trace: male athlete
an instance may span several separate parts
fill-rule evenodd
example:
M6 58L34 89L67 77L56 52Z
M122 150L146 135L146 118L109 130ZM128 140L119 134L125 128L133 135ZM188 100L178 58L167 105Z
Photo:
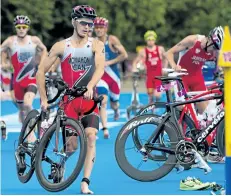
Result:
M161 76L162 74L162 67L167 67L168 63L166 58L165 55L165 50L163 46L156 45L157 35L154 30L149 30L144 34L144 38L146 42L146 47L140 50L137 57L134 59L133 64L133 72L137 71L136 67L138 63L141 63L145 65L146 69L146 85L147 91L149 98L149 103L151 103L154 101L154 97L158 100L160 99L161 95L161 93L157 91L157 88L161 85L161 81L157 79L155 79L155 76Z
M9 49L11 59L11 63L13 66L14 70L13 87L16 101L18 105L19 111L19 118L22 123L27 114L32 108L32 104L34 99L37 92L37 88L35 76L36 72L36 68L39 63L40 59L42 59L46 56L47 52L45 45L41 41L37 36L31 36L27 34L30 28L31 21L27 16L19 15L14 18L14 24L16 31L16 35L8 37L1 45L1 51L5 52Z
M104 72L105 58L105 53L104 44L100 41L96 39L88 37L88 33L94 25L93 21L96 16L95 10L87 5L80 5L73 8L71 16L74 29L73 35L66 39L58 42L54 44L45 60L39 65L39 69L36 77L41 98L41 106L43 110L46 110L48 105L45 88L45 74L59 57L61 61L61 68L63 79L70 87L87 86L87 91L84 95L84 97L74 99L65 106L65 112L67 116L77 119L78 117L78 111L83 112L89 111L92 106L93 102L92 98L94 93L96 84L98 83ZM81 192L84 194L94 194L89 188L90 179L89 181L95 158L95 153L96 135L99 128L99 111L97 107L91 114L84 116L81 120L86 132L87 138L87 153L84 166L84 177L81 183ZM68 152L75 152L76 140L75 136L71 136L69 140L70 142L67 146L67 152L68 156L72 156Z
M186 91L205 91L206 89L205 83L202 71L202 67L205 63L207 61L211 60L215 60L219 50L220 50L224 35L224 32L221 26L219 26L210 31L209 35L207 37L203 35L190 35L186 37L172 48L168 50L166 55L170 65L173 69L179 70L182 68L187 69L188 75L183 77L183 81ZM198 108L199 113L203 113L207 106L208 102L201 102L196 104ZM179 53L180 58L177 64L175 63L174 58L174 54Z
M106 57L105 68L105 73L100 81L97 85L97 92L99 95L103 95L104 98L101 105L100 109L100 113L104 134L105 139L109 138L109 132L107 126L107 110L106 112L107 107L108 97L110 98L111 107L114 111L114 120L118 120L119 116L119 107L120 85L120 76L118 67L118 63L123 61L128 57L127 53L125 49L116 36L107 34L108 30L108 19L101 17L97 17L94 21L94 30L96 34L97 38L105 44L105 53Z
M179 70L182 68L187 69L188 75L182 78L186 91L205 91L206 87L202 71L202 67L206 61L214 60L214 62L217 58L218 53L221 48L222 43L224 35L223 27L219 26L213 29L209 32L208 36L200 35L190 35L186 37L181 41L169 50L167 52L167 57L170 64L173 69ZM202 102L196 104L199 113L207 116L212 115L208 118L213 118L211 111L212 108L207 107L208 105L208 101ZM209 156L207 157L207 161L212 162L224 162L224 158L217 153L210 152ZM174 54L179 53L180 57L177 64L175 63L174 58Z

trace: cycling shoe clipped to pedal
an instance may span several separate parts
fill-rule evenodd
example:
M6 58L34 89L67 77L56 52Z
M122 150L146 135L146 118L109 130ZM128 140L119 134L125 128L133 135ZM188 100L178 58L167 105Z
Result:
M16 162L17 171L19 174L23 174L25 172L26 168L26 164L24 158L25 160L25 154L20 153L19 150L16 150L15 154L15 158Z

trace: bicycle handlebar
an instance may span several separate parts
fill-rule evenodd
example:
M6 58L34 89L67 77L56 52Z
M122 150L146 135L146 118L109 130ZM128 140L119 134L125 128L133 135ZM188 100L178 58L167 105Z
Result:
M163 68L162 70L168 73L178 72L176 73L181 72L187 72L187 70L185 69L181 69L178 71L175 70L170 68Z
M173 77L175 77L187 75L189 74L186 72L171 72L173 73L169 73L168 76Z
M87 93L87 87L85 86L69 88L67 84L60 78L57 78L53 80L49 78L45 80L51 83L50 84L50 85L53 86L58 89L58 93L55 96L55 97L50 100L48 100L48 104L50 104L56 101L63 92L65 93L62 95L70 95L77 98L83 96L86 91ZM96 104L101 102L103 100L103 96L98 96L100 97L93 97L93 99L92 99ZM51 108L57 105L58 103L51 106L48 107Z

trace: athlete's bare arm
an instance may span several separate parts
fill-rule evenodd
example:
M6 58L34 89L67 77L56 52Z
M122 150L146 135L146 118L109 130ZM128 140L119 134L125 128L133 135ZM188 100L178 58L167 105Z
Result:
M162 61L162 66L163 68L167 68L168 66L168 60L167 59L165 50L163 46L159 46L160 57Z
M1 47L1 52L4 51L6 52L10 47L12 43L13 39L13 36L8 37L2 44Z
M177 66L174 60L174 54L189 48L193 46L196 41L198 37L197 35L189 35L177 44L167 51L166 56L168 61L172 68L177 68Z
M51 67L48 71L49 72L55 72L60 64L61 63L59 58L57 58L53 65Z
M47 99L45 87L45 74L52 66L57 59L59 57L63 54L64 48L64 42L61 41L54 44L47 56L40 62L36 76L38 88L40 94L41 100L44 103L48 102L47 101Z
M9 55L8 57L9 53L10 47L12 43L12 37L13 36L9 37L2 43L1 48L1 68L6 69L10 68L11 66L10 62L9 61Z
M119 55L114 59L107 61L106 62L106 66L107 66L121 62L125 60L128 56L128 55L124 47L120 42L118 38L116 36L110 35L109 39L112 46L115 51L119 53Z
M2 69L6 69L6 70L11 68L11 66L8 55L7 51L2 51L1 54L1 67Z
M94 39L92 47L93 51L95 54L95 65L96 69L93 75L91 80L90 81L87 86L88 87L92 89L94 88L99 81L103 75L104 74L105 56L105 52L104 43L98 40Z
M42 42L37 36L32 36L32 40L36 45L36 49L38 53L41 53L41 60L39 61L42 61L47 55L47 48L46 47Z
M138 52L138 54L134 60L132 66L133 64L133 70L131 71L136 72L138 71L137 68L137 64L141 62L143 63L144 62L146 57L145 50L144 48L142 49Z

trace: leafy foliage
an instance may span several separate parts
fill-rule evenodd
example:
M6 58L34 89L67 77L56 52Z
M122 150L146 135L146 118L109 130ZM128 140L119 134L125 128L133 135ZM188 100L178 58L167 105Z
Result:
M15 32L12 23L15 16L19 14L23 14L28 15L32 22L31 34L39 36L49 49L58 39L69 37L73 32L70 15L73 6L80 4L88 4L95 8L98 15L109 19L109 33L117 36L128 51L135 51L136 45L144 45L143 35L147 30L152 29L156 31L158 35L158 44L162 45L168 48L175 44L189 34L208 34L209 30L215 26L219 25L223 26L227 25L231 25L231 0L141 0L29 0L25 1L15 0L4 0L2 3L2 41Z

